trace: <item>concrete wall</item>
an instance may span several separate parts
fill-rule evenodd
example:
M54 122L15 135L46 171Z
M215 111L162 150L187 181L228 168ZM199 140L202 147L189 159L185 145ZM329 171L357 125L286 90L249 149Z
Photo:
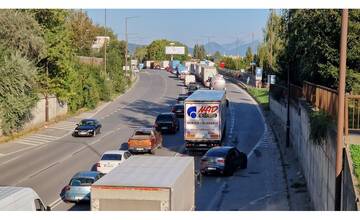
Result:
M39 125L43 124L45 121L45 98L41 95L40 98L36 105L31 111L32 118L29 122L25 123L23 130L24 129L30 129ZM49 96L48 100L49 114L49 120L51 120L59 116L66 115L68 110L68 107L66 103L62 103L54 96ZM0 136L2 136L2 132L0 128Z
M336 147L336 132L335 128L330 128L324 144L320 145L314 144L310 139L310 116L309 118L310 109L306 103L301 101L297 102L291 100L290 111L290 142L296 153L304 174L311 199L315 210L334 210L335 202L335 169ZM283 131L274 131L279 135L285 135L284 131L286 127L287 113L287 108L286 103L282 103L281 101L277 101L270 96L270 111L275 114L283 127ZM349 178L345 178L344 187L343 191L345 196L349 196L350 200L354 197L354 192L350 192L348 189L350 190L349 183L352 187L353 183L348 181Z

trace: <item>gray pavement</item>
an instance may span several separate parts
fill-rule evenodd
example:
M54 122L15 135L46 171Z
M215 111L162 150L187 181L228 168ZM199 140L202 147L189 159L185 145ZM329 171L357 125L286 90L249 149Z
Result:
M82 170L90 170L104 151L112 149L126 148L126 142L135 127L146 125L152 125L158 113L170 110L170 105L175 103L176 96L185 91L182 82L167 72L147 70L139 74L139 80L131 90L106 106L94 115L103 125L102 133L93 138L74 138L70 134L75 124L81 118L73 118L32 135L28 138L0 145L0 185L7 185L26 186L34 188L47 204L52 206L54 210L89 210L89 203L76 204L63 202L60 196L61 191L75 173ZM279 158L279 153L272 140L271 133L266 132L264 121L256 104L248 94L232 83L227 84L227 95L230 102L229 120L227 126L227 137L224 141L230 145L236 145L240 150L249 154L249 164L247 169L236 172L233 177L202 177L200 183L196 189L196 210L288 210L285 185L282 174L282 169ZM158 149L155 155L173 155L184 152L183 125L176 135L164 135L163 148ZM200 156L195 156L195 161L199 162Z

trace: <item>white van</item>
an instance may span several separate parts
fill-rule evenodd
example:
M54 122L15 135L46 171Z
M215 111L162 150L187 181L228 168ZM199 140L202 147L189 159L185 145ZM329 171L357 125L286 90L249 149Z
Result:
M195 77L194 75L185 75L185 79L184 84L187 86L191 83L193 82L194 84L196 82Z
M51 207L45 207L44 204L38 195L33 189L26 187L18 187L6 186L4 187L0 187L0 211L50 211Z

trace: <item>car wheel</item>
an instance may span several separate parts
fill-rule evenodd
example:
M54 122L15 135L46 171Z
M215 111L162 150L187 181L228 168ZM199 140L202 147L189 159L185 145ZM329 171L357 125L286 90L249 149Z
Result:
M240 161L241 159L240 165L240 169L246 169L247 167L247 155L245 153L241 152L240 155Z
M92 136L95 137L96 135L96 131L95 129Z

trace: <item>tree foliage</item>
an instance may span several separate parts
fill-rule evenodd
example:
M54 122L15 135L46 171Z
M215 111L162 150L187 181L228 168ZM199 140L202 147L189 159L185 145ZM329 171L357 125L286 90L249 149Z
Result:
M147 54L147 47L145 46L143 47L139 47L135 49L134 55L136 59L140 62L143 62Z
M146 59L151 60L158 60L156 61L165 60L170 60L171 55L166 55L165 52L165 48L166 46L170 46L170 43L174 43L174 46L184 46L185 48L185 54L183 55L173 55L174 59L180 60L182 61L187 60L188 49L187 46L179 42L175 41L171 41L164 39L160 39L162 40L156 40L147 46L147 54Z
M9 134L22 128L24 123L31 118L31 109L36 103L38 97L34 88L34 78L37 71L33 63L20 55L20 53L12 53L2 45L0 47L0 107L1 129L5 135Z
M339 55L341 20L341 10L333 9L319 9L315 10L303 9L294 9L290 10L285 10L282 15L281 19L283 30L281 36L284 46L277 59L279 67L278 71L281 78L286 79L288 68L291 75L291 81L296 84L301 85L304 80L332 88L337 89L339 70ZM347 91L360 92L360 28L360 10L349 10L349 20L347 60Z
M206 51L205 50L204 45L201 45L195 44L193 52L193 57L196 59L201 59L199 60L205 59L206 55Z

